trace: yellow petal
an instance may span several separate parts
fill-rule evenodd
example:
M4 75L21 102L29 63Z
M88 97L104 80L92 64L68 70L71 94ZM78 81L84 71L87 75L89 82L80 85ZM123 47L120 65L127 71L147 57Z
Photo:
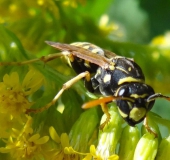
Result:
M5 74L3 77L3 82L8 86L12 85L11 84L11 82L10 78L8 74Z
M10 76L10 83L12 83L14 87L19 84L19 76L17 72L12 72L12 74Z
M17 72L12 72L11 75L5 74L3 78L3 81L5 84L6 85L9 87L14 87L18 86L19 82L19 77Z
M34 142L35 140L39 139L40 135L38 134L33 135L32 137L30 137L28 141L30 142Z
M64 153L67 154L74 154L75 152L73 148L71 147L65 147L64 149Z
M89 154L84 158L82 159L85 160L91 160L92 159L92 155L90 154Z
M1 153L7 153L11 151L11 149L6 149L8 148L1 147L0 150Z
M90 148L90 152L92 155L96 155L96 149L94 145L91 145Z
M66 133L62 133L61 136L61 145L64 147L62 148L67 147L69 146L69 138L67 134Z
M56 143L60 143L60 139L55 129L53 129L55 128L51 126L49 129L49 133L51 137Z
M119 156L117 155L112 155L108 157L108 160L119 160Z
M46 143L49 139L49 136L45 136L33 142L36 144L42 144Z
M43 77L40 73L35 70L31 69L26 75L23 81L22 86L25 90L25 94L28 95L34 92L41 87L43 81Z

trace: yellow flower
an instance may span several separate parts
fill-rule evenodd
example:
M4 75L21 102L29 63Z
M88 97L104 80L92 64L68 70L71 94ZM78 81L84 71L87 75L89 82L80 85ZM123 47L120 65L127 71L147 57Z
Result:
M152 39L151 44L152 45L160 47L162 47L166 48L170 47L170 32L169 31L167 32L163 35L160 35Z
M90 148L90 153L82 160L91 160L92 158L96 160L104 160L104 158L103 158L99 155L97 153L96 149L94 145L91 145ZM118 155L115 154L110 156L106 159L111 160L118 160L119 159Z
M53 148L49 150L49 152L47 156L48 159L53 160L70 160L74 159L72 158L73 156L75 160L77 158L75 157L79 157L74 154L76 153L72 153L72 155L67 154L66 148L69 148L69 138L67 134L66 133L62 133L60 137L59 136L53 127L50 127L49 130L50 135L52 139L55 143L53 144L54 146Z
M50 127L49 129L50 135L52 139L55 143L56 144L54 148L50 150L48 155L48 159L53 160L64 160L62 159L69 160L76 160L80 159L87 160L91 160L93 158L97 160L102 160L102 158L98 155L96 154L96 150L94 145L91 145L90 148L90 153L84 153L76 151L70 146L69 142L69 138L67 134L66 133L62 133L60 137L59 136L53 127ZM118 160L117 155L113 155L112 157L111 155L109 160Z
M115 38L119 39L117 38L122 39L126 36L123 35L125 35L124 31L123 31L121 26L114 22L110 20L110 18L108 14L103 14L100 19L99 22L99 27L102 31L104 33L110 37L108 38L112 38L117 37Z
M25 76L21 84L19 77L19 76L17 72L13 72L10 74L5 74L3 78L3 82L0 82L0 130L1 130L0 134L0 138L9 138L10 134L11 134L12 128L21 128L27 120L25 112L26 112L26 110L30 108L33 103L28 101L28 96L34 93L42 84L43 79L41 75L41 74L34 70L30 70Z
M42 159L46 150L43 149L43 145L49 140L49 137L47 136L41 137L41 139L39 134L33 134L33 129L31 128L32 122L32 118L30 117L26 117L28 118L27 122L21 131L18 130L13 128L13 132L9 138L8 140L4 140L5 144L6 142L6 147L1 147L0 150L1 153L10 153L10 154L13 159L22 160L32 159L37 160Z
M90 148L90 153L83 153L75 151L72 147L65 147L65 150L64 150L66 154L71 154L69 155L73 154L71 155L75 154L85 156L83 159L84 160L89 160L93 159L98 160L106 160L98 154L94 145L91 145ZM110 156L106 159L109 160L118 160L119 159L118 155L114 154Z
M30 70L26 75L22 83L20 83L19 76L17 72L12 72L10 75L6 74L5 74L3 78L3 82L0 82L0 113L7 114L11 117L11 119L15 117L16 118L20 118L20 116L21 114L26 112L26 110L30 108L32 104L33 103L29 102L27 96L35 92L42 84L42 79L43 81L41 74L36 72L35 70Z
M89 153L85 152L87 148L86 147L83 151L82 149L84 146L90 146L86 144L80 144L81 138L84 136L85 138L87 137L87 133L85 134L86 136L82 135L81 131L78 128L76 132L74 132L70 133L71 143L76 149L76 147L78 148L82 151L80 152L79 152L73 149L74 148L68 145L70 147L65 147L64 152L66 153L64 154L76 155L78 156L79 154L79 159L88 160L94 159L97 160L118 160L119 158L119 156L115 154L115 149L118 142L119 138L121 134L121 130L122 119L117 113L117 109L114 107L110 107L109 110L110 115L112 115L110 120L104 127L102 131L99 131L99 133L98 138L99 138L97 147L96 147L92 144L91 144ZM101 125L106 119L106 116L104 115L101 121ZM73 140L74 137L77 140Z
M75 0L72 1L66 0L64 2L63 0L63 5L66 6L70 6L74 8L77 8L77 1Z

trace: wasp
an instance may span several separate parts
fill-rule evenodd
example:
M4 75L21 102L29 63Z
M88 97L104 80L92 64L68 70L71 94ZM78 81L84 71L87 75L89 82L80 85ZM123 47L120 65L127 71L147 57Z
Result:
M97 105L101 105L102 109L107 116L105 122L100 126L101 130L109 121L111 116L108 111L107 104L115 101L119 112L121 116L130 126L134 126L144 120L144 125L148 131L152 132L148 125L147 120L147 114L152 108L156 99L159 98L163 98L170 101L170 97L163 95L160 93L155 93L153 88L145 83L145 77L140 67L133 59L119 56L112 52L101 48L93 44L86 42L78 42L70 44L66 44L46 41L47 44L61 51L61 53L54 54L38 59L31 60L22 62L16 62L20 65L34 62L40 60L44 62L47 62L58 57L64 56L67 60L68 63L73 69L76 72L77 76L65 83L61 89L50 103L45 106L41 108L36 110L32 109L27 110L27 113L32 112L41 112L47 109L56 102L65 90L69 88L79 80L83 79L85 88L90 92L101 96L102 98L88 102L83 105L82 108L89 108L93 107Z

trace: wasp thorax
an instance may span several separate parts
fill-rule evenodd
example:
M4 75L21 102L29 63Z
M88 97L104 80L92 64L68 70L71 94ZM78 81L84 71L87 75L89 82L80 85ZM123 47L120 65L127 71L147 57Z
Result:
M149 96L154 94L154 90L149 86L145 84L141 83L127 83L120 87L119 88L115 94L115 96L120 97L120 99L116 101L120 114L128 123L129 125L133 126L138 123L142 121L145 117L147 112L151 109L155 101L147 102L147 99Z

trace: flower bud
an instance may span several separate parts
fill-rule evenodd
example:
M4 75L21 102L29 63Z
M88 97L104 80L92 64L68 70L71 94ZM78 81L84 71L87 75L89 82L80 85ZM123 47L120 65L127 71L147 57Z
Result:
M168 137L164 139L163 138L159 146L157 155L156 160L169 160L170 158L169 153L170 155L170 136Z
M122 119L118 113L117 109L116 107L112 107L110 108L109 109L109 113L111 116L110 120L105 126L102 131L101 129L99 132L99 138L98 145L96 150L99 155L104 159L108 159L109 156L114 154L115 152L116 146L119 140L121 134L122 128ZM101 124L106 118L106 116L104 114L101 121Z
M138 143L135 151L133 160L153 160L155 159L158 147L158 140L155 136L154 134L147 133L145 134L144 134Z
M135 150L137 144L140 138L140 136L139 129L136 127L126 126L123 130L120 141L119 157L119 160L132 160L133 158L133 157Z

